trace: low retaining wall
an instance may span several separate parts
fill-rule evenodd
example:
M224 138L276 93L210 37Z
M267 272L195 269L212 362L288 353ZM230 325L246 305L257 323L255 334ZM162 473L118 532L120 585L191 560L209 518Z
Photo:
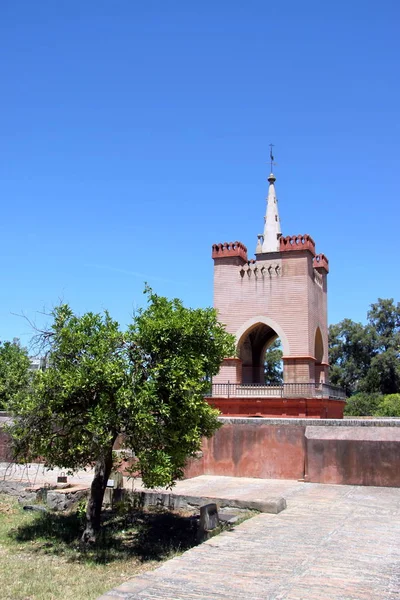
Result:
M387 486L400 487L400 426L380 426L367 427L351 426L345 428L337 427L307 427L305 432L306 442L306 456L305 479L312 482L377 486Z
M273 499L253 500L237 499L229 497L225 498L211 496L192 496L173 492L169 493L165 491L138 491L122 490L129 497L133 497L134 501L134 505L142 507L154 506L163 507L174 510L190 510L197 509L212 502L217 504L219 508L234 508L242 510L253 510L266 513L277 514L284 510L287 507L285 498L281 497L271 498Z
M292 424L289 420L285 419L285 425L275 424L273 419L259 419L251 418L245 419L221 418L223 425L212 438L204 440L202 450L202 457L198 460L191 461L186 473L188 477L204 474L244 477L294 479L302 478L304 473L305 451L305 425Z
M283 479L297 479L319 483L347 484L400 487L400 419L362 419L258 418L240 418L220 417L222 426L211 439L204 440L200 458L189 461L185 474L186 478L202 475L216 475L244 477ZM3 430L0 416L0 462L8 462L10 458L10 437Z
M204 440L201 458L190 461L185 473L186 477L202 475L222 475L243 477L297 479L319 483L351 484L400 487L400 419L379 419L363 420L351 419L337 420L309 419L227 418L221 417L222 426L210 440Z

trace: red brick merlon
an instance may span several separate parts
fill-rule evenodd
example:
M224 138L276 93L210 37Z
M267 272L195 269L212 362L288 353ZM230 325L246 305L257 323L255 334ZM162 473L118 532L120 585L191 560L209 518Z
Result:
M302 235L298 235L292 236L280 237L280 252L290 251L309 250L315 257L315 243L311 236L307 234Z
M248 261L247 254L247 248L240 242L236 241L234 242L228 242L216 244L212 245L212 258L215 259L222 258L239 257L246 262Z
M317 255L316 255L313 261L313 267L319 271L320 272L330 273L329 272L329 262L327 258L324 254L319 254Z

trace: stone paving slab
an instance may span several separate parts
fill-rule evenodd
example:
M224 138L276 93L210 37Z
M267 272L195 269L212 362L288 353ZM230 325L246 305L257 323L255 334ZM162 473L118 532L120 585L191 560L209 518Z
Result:
M262 500L251 500L247 499L243 500L235 497L222 497L214 495L211 490L207 490L208 496L193 496L185 494L162 492L158 492L145 490L136 493L141 505L145 507L153 506L164 507L170 510L198 510L203 506L211 502L216 504L220 508L224 508L229 507L244 510L252 510L261 512L277 514L286 508L286 500L282 497L267 497Z
M270 480L246 480L243 485L244 494L248 493L253 484L255 491L267 481L271 488L287 498L288 508L277 515L261 514L185 553L169 561L158 569L135 578L103 595L100 600L123 598L131 600L233 600L284 600L388 600L400 598L400 490L396 488L380 488L353 486L339 486ZM214 486L235 487L239 482L230 482L231 478L221 478ZM189 485L195 487L201 484L196 477Z
M276 513L286 508L286 499L274 491L283 489L284 484L274 485L274 480L268 480L211 476L201 476L196 478L180 481L172 489L160 488L153 490L146 489L139 478L134 480L124 477L124 488L140 493L145 506L154 504L173 509L192 507L199 507L211 501L215 502L220 506L224 506ZM4 489L4 482L11 483L25 484L27 489L38 489L46 483L56 484L58 475L63 471L57 468L51 471L40 465L35 464L23 465L0 463L0 492ZM93 470L89 469L85 471L79 471L72 476L68 476L68 484L73 485L75 490L89 488L93 475ZM67 488L54 491L60 494L69 493L73 489Z
M195 478L178 481L172 489L160 488L149 490L144 487L140 478L132 480L124 476L124 487L129 490L168 493L196 497L221 498L264 502L266 499L282 496L286 497L285 490L293 494L293 485L296 490L296 485L303 486L292 481L212 476L203 475ZM62 469L56 468L52 470L45 469L42 465L32 463L27 465L20 465L9 463L0 463L0 480L15 481L25 483L31 487L46 483L55 484L58 476L65 471ZM73 476L68 476L68 483L84 486L90 486L93 476L93 469L77 471Z

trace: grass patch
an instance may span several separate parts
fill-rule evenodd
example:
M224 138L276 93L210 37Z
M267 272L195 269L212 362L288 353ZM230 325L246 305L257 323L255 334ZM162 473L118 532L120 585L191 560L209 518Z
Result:
M159 563L180 553L196 544L196 527L192 518L163 511L130 511L125 514L105 512L102 532L97 544L89 548L84 547L78 542L83 529L83 522L79 514L25 512L18 504L15 498L0 493L0 567L1 597L5 600L50 600L62 598L66 600L90 600L139 573L157 567Z

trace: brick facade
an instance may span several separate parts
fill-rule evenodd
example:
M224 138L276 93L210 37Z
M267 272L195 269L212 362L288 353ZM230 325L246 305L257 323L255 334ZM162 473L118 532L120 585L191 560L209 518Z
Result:
M315 256L315 244L309 235L281 238L280 248L278 252L258 254L256 260L248 260L241 243L215 245L213 249L214 271L214 306L217 310L221 321L236 338L238 358L241 362L241 368L232 366L232 361L225 361L219 373L214 379L214 384L229 381L236 383L261 383L263 368L262 360L265 350L273 340L279 337L283 348L284 378L285 382L327 382L328 349L327 302L327 284L328 262L324 255Z

